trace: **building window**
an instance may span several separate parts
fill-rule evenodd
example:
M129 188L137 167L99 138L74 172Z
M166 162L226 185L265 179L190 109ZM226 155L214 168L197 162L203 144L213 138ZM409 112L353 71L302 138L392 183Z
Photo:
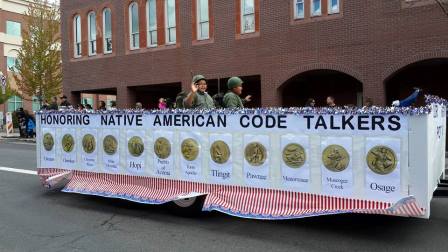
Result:
M295 19L300 19L304 18L304 9L305 11L304 4L304 0L294 0L294 15Z
M129 9L130 38L130 49L132 50L140 48L139 41L139 22L138 7L138 3L134 2L130 4Z
M75 16L73 24L74 26L74 56L77 57L81 57L82 52L81 35L81 19L79 15L78 15L76 16Z
M321 13L321 0L311 0L311 12L312 16L317 16L321 15L322 11Z
M148 39L147 46L149 47L153 47L157 46L157 17L156 4L156 0L148 0L146 4L147 10L147 29L148 27L147 35Z
M331 14L339 13L339 0L328 0L328 13Z
M96 54L96 15L94 12L90 12L88 15L88 32L89 50L89 56L97 55Z
M8 101L8 112L13 112L18 110L18 109L23 107L22 99L21 98L17 96L12 96Z
M93 98L87 97L88 98L83 98L82 101L82 103L84 106L88 104L89 105L93 107Z
M172 44L176 43L176 1L174 0L166 0L165 3L166 31L166 40L168 44Z
M210 35L209 34L210 27L209 16L209 0L197 0L197 38L198 40L202 40L209 39Z
M111 10L107 8L103 10L103 19L104 35L103 42L104 52L105 54L112 53L112 27Z
M241 0L241 7L242 13L241 20L242 30L241 28L242 33L250 33L255 32L255 11L254 0Z
M20 37L21 35L21 23L12 21L6 21L6 34L13 36L17 36Z
M15 57L9 57L8 55L7 60L7 70L10 71L15 71L13 72L17 71L16 65L17 61L17 58Z
M38 97L37 96L33 96L32 99L32 110L33 112L40 111L40 102Z

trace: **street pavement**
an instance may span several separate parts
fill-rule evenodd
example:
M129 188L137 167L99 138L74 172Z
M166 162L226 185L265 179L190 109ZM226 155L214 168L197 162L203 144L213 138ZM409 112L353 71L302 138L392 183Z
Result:
M242 219L215 212L203 214L194 218L187 218L173 215L166 206L143 205L120 200L48 191L41 187L37 176L33 175L0 171L0 251L198 251L433 251L446 251L448 232L448 198L437 198L432 201L432 215L430 220L368 215L349 215L327 216L285 221L265 221ZM29 143L21 143L8 140L0 140L0 167L35 170L36 164L34 145Z

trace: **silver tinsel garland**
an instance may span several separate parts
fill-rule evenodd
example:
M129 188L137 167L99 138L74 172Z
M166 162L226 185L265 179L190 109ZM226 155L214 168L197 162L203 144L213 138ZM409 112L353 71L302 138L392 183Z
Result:
M380 107L376 106L359 108L355 107L338 107L334 108L324 107L297 107L285 108L275 107L246 109L178 109L156 110L140 110L130 109L107 111L81 111L73 109L55 110L45 110L36 113L38 114L58 114L73 113L102 114L121 114L125 113L130 114L231 114L276 115L281 114L304 115L314 114L321 115L383 115L398 114L414 116L430 114L435 103L446 107L448 104L447 100L433 95L425 95L425 99L426 105L421 107Z

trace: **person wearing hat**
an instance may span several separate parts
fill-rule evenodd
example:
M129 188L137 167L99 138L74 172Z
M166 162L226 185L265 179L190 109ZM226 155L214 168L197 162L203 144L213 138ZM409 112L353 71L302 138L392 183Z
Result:
M63 95L60 99L61 99L60 107L65 107L67 108L72 105L67 101L67 96Z
M236 109L240 109L244 108L244 104L251 101L251 97L250 95L243 99L239 97L242 93L243 87L242 88L243 81L238 77L233 77L228 80L227 85L229 91L226 93L223 99L223 103L225 108Z
M184 108L203 109L211 109L215 108L214 102L211 96L206 92L207 88L207 82L204 76L202 75L197 75L193 77L191 88L191 91L184 100Z

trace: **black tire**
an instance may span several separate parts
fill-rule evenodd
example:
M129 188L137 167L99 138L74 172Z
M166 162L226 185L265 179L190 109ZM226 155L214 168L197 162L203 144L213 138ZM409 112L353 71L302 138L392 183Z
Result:
M198 216L202 213L202 209L204 204L205 198L205 196L197 196L199 197L188 198L184 200L173 201L173 202L168 203L169 209L175 214L180 216L189 217L193 217Z

